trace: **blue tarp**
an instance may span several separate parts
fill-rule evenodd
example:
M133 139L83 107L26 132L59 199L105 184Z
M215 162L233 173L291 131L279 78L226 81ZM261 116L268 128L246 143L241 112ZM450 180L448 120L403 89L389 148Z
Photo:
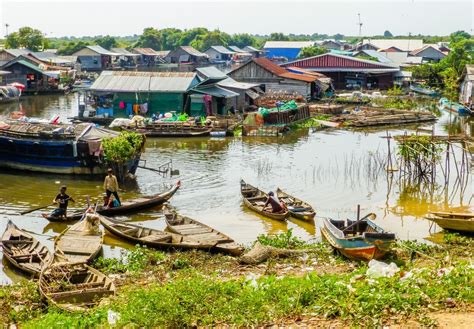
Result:
M285 57L289 60L293 60L296 59L301 50L301 48L265 48L266 53L266 57L268 58L279 57Z

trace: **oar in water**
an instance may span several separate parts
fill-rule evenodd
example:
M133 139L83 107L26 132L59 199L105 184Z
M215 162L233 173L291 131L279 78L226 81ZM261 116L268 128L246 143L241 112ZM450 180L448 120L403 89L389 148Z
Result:
M22 212L20 212L20 215L22 215L33 212L37 210L43 209L53 205L56 203L53 203L43 206L35 208ZM68 200L67 198L66 200Z

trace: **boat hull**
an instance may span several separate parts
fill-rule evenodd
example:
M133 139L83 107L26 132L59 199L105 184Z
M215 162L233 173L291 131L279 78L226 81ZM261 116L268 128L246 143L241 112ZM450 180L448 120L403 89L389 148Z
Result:
M436 217L432 217L427 219L429 219L445 230L461 232L466 233L474 233L474 218L469 219L457 218L446 218Z

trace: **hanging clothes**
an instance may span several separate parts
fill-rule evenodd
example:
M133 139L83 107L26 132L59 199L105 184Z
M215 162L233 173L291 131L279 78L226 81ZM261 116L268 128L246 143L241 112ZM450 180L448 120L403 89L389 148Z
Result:
M139 110L140 108L139 104L133 104L133 111L135 115L139 114Z
M212 115L212 96L206 94L206 95L203 96L203 100L206 110L206 115L208 116Z
M125 105L126 107L125 102L121 101L120 101L119 104L119 108L121 109L125 109Z
M129 117L133 115L133 107L131 103L127 103L126 106L126 115Z
M144 104L140 104L140 113L143 114L147 114L148 110L148 103L142 103Z

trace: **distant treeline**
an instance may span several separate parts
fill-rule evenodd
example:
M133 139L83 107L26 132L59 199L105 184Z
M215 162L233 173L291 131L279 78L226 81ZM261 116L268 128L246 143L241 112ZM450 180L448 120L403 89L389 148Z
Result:
M58 49L58 54L69 55L73 53L87 45L99 45L107 49L120 47L129 49L139 47L152 48L156 50L170 50L183 45L190 45L202 52L213 45L221 45L225 46L234 45L240 47L251 45L260 49L267 40L278 41L313 41L326 39L345 40L353 44L361 40L361 37L347 36L340 34L331 35L325 34L294 34L274 33L267 35L250 34L246 33L236 34L230 34L217 30L210 30L200 27L187 30L182 30L174 28L157 29L153 28L145 28L141 35L121 36L95 36L73 37L47 38L41 31L28 27L24 27L15 32L11 33L3 43L7 48L18 48L23 47L35 50L39 50L51 48ZM423 39L427 43L432 43L449 40L449 36L436 36L410 35L411 38ZM393 36L389 31L385 31L383 35L369 37L372 38L407 38L407 36Z

